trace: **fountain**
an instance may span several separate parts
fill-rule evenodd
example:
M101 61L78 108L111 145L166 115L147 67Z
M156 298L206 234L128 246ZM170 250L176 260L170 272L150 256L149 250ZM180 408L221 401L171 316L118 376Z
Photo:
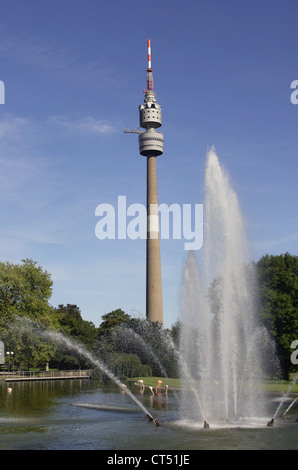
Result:
M290 404L283 414L283 417L287 418L288 417L288 413L292 407L298 399L298 395Z
M289 396L292 389L298 379L298 373L295 373L291 381L286 392L283 396L274 414L273 419L275 419L279 414L280 410L283 405L285 401ZM286 416L288 412L294 404L296 401L298 397L292 401L290 405L283 414L283 416Z
M116 377L102 361L94 357L92 353L81 344L73 340L59 332L49 329L44 329L41 325L26 317L17 317L18 322L13 324L14 328L26 329L29 325L32 333L32 326L37 331L45 338L52 340L61 344L64 344L68 349L73 350L90 361L93 365L97 367L109 377L119 388L123 390L148 418L150 422L153 422L155 426L161 426L158 420L152 416L146 408L126 386Z
M116 338L121 343L122 347L125 343L128 352L135 352L138 354L142 354L147 353L152 358L159 369L163 377L167 378L177 401L179 400L178 395L172 384L171 378L170 378L164 365L156 351L151 345L148 339L152 339L153 334L155 336L155 340L159 345L159 349L162 349L163 360L165 356L170 354L173 359L177 359L176 350L175 346L169 334L165 330L154 328L152 332L152 323L146 319L138 322L138 332L131 328L124 325L116 327L113 331L114 339ZM147 340L145 341L144 336Z
M183 420L213 423L241 421L245 418L257 422L260 416L265 416L264 401L257 381L262 371L261 345L265 330L257 326L255 315L254 275L249 263L249 253L243 221L237 197L231 186L227 173L221 166L213 147L207 154L205 181L204 216L204 242L200 268L194 252L190 250L186 262L181 297L181 320L182 324L181 343L181 373L184 384L184 391L182 395L181 414Z
M259 326L256 319L255 280L253 269L249 262L249 251L239 204L226 173L219 163L215 152L212 148L207 156L204 205L205 219L203 251L199 253L189 252L186 261L181 296L181 334L179 351L175 345L173 339L167 331L146 320L133 324L131 329L126 325L114 330L115 337L126 351L141 354L144 361L150 356L164 376L170 375L167 365L179 362L181 371L181 382L182 390L166 395L166 407L161 407L162 398L144 394L140 401L108 368L101 360L79 343L57 332L47 329L24 317L20 317L16 328L23 328L31 334L34 326L43 336L79 353L103 371L120 389L118 394L101 395L98 403L87 394L85 400L79 403L73 403L73 392L51 409L49 414L36 415L36 402L28 417L28 406L19 393L6 394L7 404L2 400L3 425L2 448L55 448L142 449L166 449L170 441L172 449L248 449L255 448L282 449L297 448L297 428L295 424L283 421L277 427L275 418L280 417L281 408L289 398L292 387L298 377L298 373L294 376L291 384L278 407L272 410L272 398L266 399L259 385L259 379L264 376L265 365L276 366L276 357L272 353L273 343L265 328ZM151 426L136 425L136 419L126 419L124 431L122 412L131 413L141 410L156 427L160 424L148 411L143 402L159 410L164 432L151 433ZM11 405L19 396L26 411L24 417L21 411L19 422L22 432L18 431L15 421L10 425ZM127 408L119 398L125 394L138 406ZM295 397L281 416L288 417L289 410L296 416ZM68 403L77 408L74 417L69 416ZM102 418L102 412L113 412L111 420ZM90 409L100 411L98 417L90 413ZM114 400L109 407L106 403L106 398ZM274 428L274 434L267 430L266 425ZM25 391L30 396L32 388L28 386ZM268 404L271 408L270 416L265 408ZM29 433L22 439L23 429ZM74 433L74 418L78 432ZM266 344L268 356L263 353ZM33 421L37 424L32 433ZM39 430L41 422L42 436Z
M259 382L264 373L264 344L269 344L270 353L268 357L272 359L270 339L266 329L258 325L256 319L255 276L250 260L244 225L237 197L232 187L226 172L221 166L213 147L207 154L205 181L204 219L204 243L199 265L194 251L189 251L185 267L181 296L181 325L180 350L177 351L172 340L164 329L152 328L152 323L147 321L139 323L139 333L125 326L115 329L114 333L122 343L123 338L135 348L139 346L151 356L162 372L167 377L166 370L155 351L144 339L152 334L159 346L163 345L180 364L183 387L179 400L181 422L201 424L206 429L215 425L241 423L264 426L266 418L265 401ZM106 366L82 346L57 332L47 330L42 333L47 337L63 343L88 359L121 388L122 384ZM126 393L155 425L160 425L127 387ZM277 415L278 409L272 419Z

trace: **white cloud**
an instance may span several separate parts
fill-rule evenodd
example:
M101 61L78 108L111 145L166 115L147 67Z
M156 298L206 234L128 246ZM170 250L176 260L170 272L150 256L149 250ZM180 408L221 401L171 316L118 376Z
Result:
M29 132L28 131L31 126L31 121L27 118L16 116L9 114L5 114L3 118L0 122L0 141L14 141L18 140L23 136L25 132Z
M27 196L29 187L24 185L37 180L38 176L42 174L47 164L45 159L38 154L34 148L40 134L38 123L30 119L10 114L4 114L0 122L0 193L1 203L16 200L24 200L25 190Z
M72 119L68 117L62 116L52 116L47 120L51 123L57 126L63 127L70 131L75 133L79 132L84 134L103 135L109 135L114 134L117 130L116 128L105 120L99 119L94 118L90 116L83 117L78 119Z
M0 29L1 38L0 45L0 55L11 58L19 62L24 63L42 70L52 73L52 74L80 84L91 85L97 88L101 86L105 83L115 82L115 77L112 77L110 67L103 65L99 59L95 60L86 61L80 57L73 46L61 46L56 40L46 41L37 36L21 36L14 35L7 31L5 27L1 24Z
M297 244L294 246L297 246L298 238L298 234L296 231L296 233L285 235L276 236L275 238L268 238L261 240L257 240L252 244L257 248L261 249L260 248L264 250L272 249L276 247L281 247L286 246L292 243L293 243Z

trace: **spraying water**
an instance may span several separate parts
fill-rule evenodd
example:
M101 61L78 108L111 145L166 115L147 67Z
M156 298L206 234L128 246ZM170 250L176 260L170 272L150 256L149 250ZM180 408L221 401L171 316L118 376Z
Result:
M57 342L64 345L68 348L75 351L82 356L89 360L94 365L99 368L117 385L121 388L123 388L123 384L121 382L107 367L103 362L96 358L94 358L90 351L80 344L58 332L48 329L44 330L41 326L29 319L23 317L19 319L19 327L24 328L29 325L32 329L32 326L39 330L39 331L44 337ZM158 427L159 423L149 412L144 406L126 386L125 388L125 392L131 399L145 414L149 419L151 421Z
M167 378L169 383L176 398L178 401L178 396L172 384L171 378L169 377L165 368L158 356L154 351L149 343L145 341L143 337L132 329L125 326L122 326L117 328L113 331L114 335L120 336L121 341L123 341L122 336L124 333L126 342L129 339L133 341L135 347L138 343L143 350L147 352L153 359L158 366L163 376ZM163 331L162 340L167 343L168 341L168 335ZM143 323L147 323L149 321L145 320Z
M217 421L235 419L243 416L256 417L264 413L260 407L262 400L256 392L256 380L260 372L260 331L257 327L255 319L255 307L253 283L253 274L248 267L249 253L243 221L237 197L231 186L228 175L220 165L213 147L207 154L205 179L204 222L204 241L200 272L194 251L189 252L185 267L181 298L181 318L182 322L181 351L183 358L181 372L186 384L181 412L184 419L197 419ZM191 386L187 386L190 371L192 378ZM192 392L195 380L196 392Z
M286 416L289 411L298 399L298 395L291 403L284 413L282 414Z
M278 416L279 412L285 401L288 397L293 387L298 379L298 373L295 373L293 377L289 386L286 392L283 396L281 401L278 406L273 417L274 420L277 416ZM287 414L287 413L294 404L296 400L296 398L290 405L284 413L284 415Z

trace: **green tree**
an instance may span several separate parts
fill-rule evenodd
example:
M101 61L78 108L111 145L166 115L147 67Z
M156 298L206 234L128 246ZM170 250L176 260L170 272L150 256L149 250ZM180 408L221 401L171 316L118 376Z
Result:
M87 345L92 346L96 337L98 333L98 330L92 322L83 320L80 309L77 305L72 304L68 304L65 306L62 304L57 307L57 314L59 322L60 328L62 331L74 337L81 342Z
M63 334L70 337L80 344L81 343L86 346L88 350L92 351L94 345L94 341L97 337L98 331L94 324L91 322L83 320L80 309L77 305L71 304L64 305L62 304L57 307L57 314L59 322L59 331ZM81 355L74 350L76 349L67 350L64 345L57 344L57 348L55 356L51 361L51 366L56 368L65 369L89 368L93 365Z
M53 283L50 274L37 265L37 263L29 259L24 259L21 264L12 264L8 262L4 263L0 262L0 310L1 318L8 318L12 315L25 315L36 320L42 319L44 323L52 324L55 320L52 307L48 304L51 296Z
M172 338L175 346L178 350L180 343L180 338L182 325L180 320L178 320L171 326L170 333Z
M142 364L140 358L135 354L117 353L111 360L109 365L115 375L122 380L128 377L151 376L152 372L150 366Z
M44 328L57 328L58 324L57 316L54 308L48 303L52 293L52 282L50 274L36 263L30 259L24 259L21 264L14 264L7 262L0 262L0 335L7 348L15 352L14 361L21 367L26 367L44 365L48 362L54 353L53 346L40 335L40 329L38 333L35 326L36 322Z
M157 376L166 375L170 377L176 377L178 372L177 355L176 353L177 347L174 342L171 330L164 329L160 323L146 320L137 319L133 318L128 322L118 328L114 328L111 338L115 348L119 353L136 354L140 359L142 364L150 366L153 375Z
M274 256L264 255L256 264L258 273L259 283L260 315L262 320L270 333L275 339L283 375L287 378L289 373L294 370L294 366L290 361L290 356L293 351L290 346L293 340L298 340L298 256L293 256L288 253L281 255Z
M132 318L121 309L119 308L117 309L112 311L106 314L102 315L102 319L103 321L100 325L98 331L99 336L109 334L116 326L120 326L122 324L128 323L130 320Z

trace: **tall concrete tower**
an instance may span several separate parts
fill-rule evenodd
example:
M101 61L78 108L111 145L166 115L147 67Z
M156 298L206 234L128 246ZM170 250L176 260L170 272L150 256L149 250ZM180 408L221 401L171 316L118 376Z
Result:
M162 287L161 274L160 244L159 227L158 198L156 163L156 157L163 153L163 134L155 130L162 125L161 107L156 101L156 96L153 90L153 77L151 65L151 40L147 39L148 53L147 88L144 92L145 96L144 103L139 106L139 113L140 127L146 130L142 131L137 130L133 131L126 130L125 132L134 132L139 134L139 151L142 156L146 157L147 161L147 230L146 253L146 318L151 321L163 323Z

